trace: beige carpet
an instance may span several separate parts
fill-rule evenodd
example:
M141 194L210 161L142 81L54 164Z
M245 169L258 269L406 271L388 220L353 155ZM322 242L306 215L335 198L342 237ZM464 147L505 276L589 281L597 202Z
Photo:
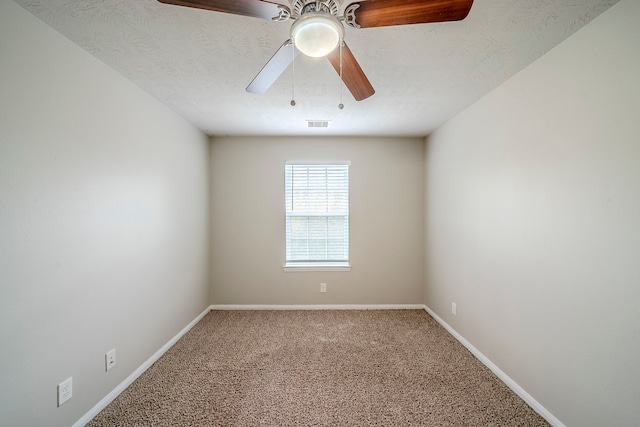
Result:
M423 310L386 310L382 311L213 311L206 316L160 359L92 421L89 426L455 426L549 426L546 422L512 392Z

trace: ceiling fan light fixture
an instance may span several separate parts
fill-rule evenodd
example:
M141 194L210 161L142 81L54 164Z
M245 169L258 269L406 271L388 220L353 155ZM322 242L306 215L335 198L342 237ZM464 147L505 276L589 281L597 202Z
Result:
M344 27L335 17L329 14L322 13L320 14L306 14L297 20L291 27L291 36L294 42L296 48L306 55L312 57L323 57L333 51L344 36Z

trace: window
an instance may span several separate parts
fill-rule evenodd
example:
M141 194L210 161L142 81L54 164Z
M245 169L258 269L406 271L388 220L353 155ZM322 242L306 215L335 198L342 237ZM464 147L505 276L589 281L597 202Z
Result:
M349 162L326 164L308 164L287 162L285 169L286 233L286 259L285 268L305 269L334 269L341 270L349 268Z

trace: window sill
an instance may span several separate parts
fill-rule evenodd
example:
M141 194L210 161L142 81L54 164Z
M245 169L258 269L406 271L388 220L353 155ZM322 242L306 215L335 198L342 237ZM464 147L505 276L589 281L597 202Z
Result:
M351 270L351 264L333 264L320 265L300 264L285 264L283 267L284 272L307 272L322 271L343 272Z

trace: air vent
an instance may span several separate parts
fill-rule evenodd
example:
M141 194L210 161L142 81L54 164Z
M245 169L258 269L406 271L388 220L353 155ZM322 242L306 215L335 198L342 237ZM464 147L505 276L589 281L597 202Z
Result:
M329 128L330 126L330 121L326 120L306 120L307 128Z

